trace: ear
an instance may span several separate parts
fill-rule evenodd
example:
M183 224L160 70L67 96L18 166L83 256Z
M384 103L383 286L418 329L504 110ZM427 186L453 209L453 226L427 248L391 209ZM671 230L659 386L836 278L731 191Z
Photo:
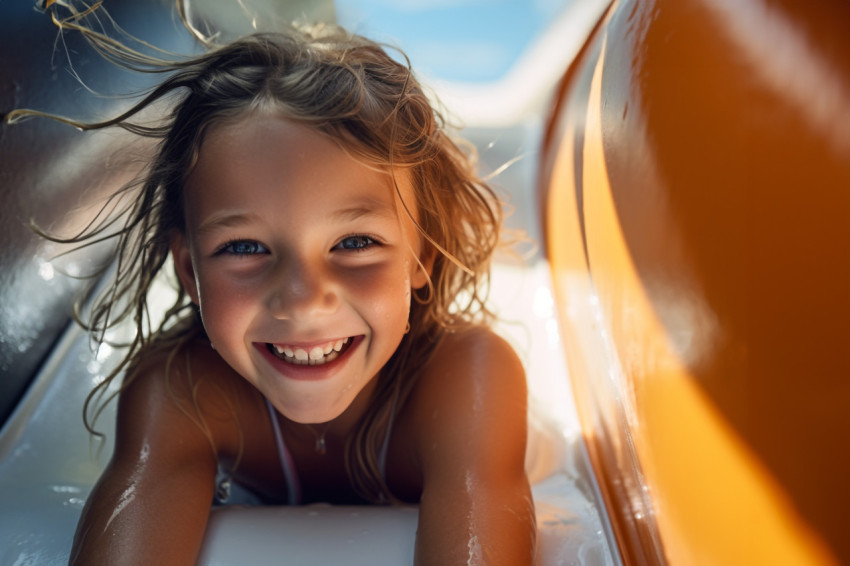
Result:
M177 233L171 238L170 248L176 272L183 289L187 292L191 300L195 305L199 304L198 293L198 288L188 242L182 233Z
M415 271L411 277L411 287L414 289L420 289L425 286L428 282L432 273L437 251L435 247L424 238L421 238L421 249Z

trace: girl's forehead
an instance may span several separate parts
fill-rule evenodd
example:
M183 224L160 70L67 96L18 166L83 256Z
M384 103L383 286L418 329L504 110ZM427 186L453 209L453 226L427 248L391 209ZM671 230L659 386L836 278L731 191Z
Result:
M216 153L238 152L245 146L244 142L259 137L270 142L284 147L289 151L307 151L316 146L323 146L322 151L334 152L341 151L362 166L378 173L411 179L406 167L393 167L389 156L384 157L376 155L374 150L350 133L335 132L303 120L294 119L276 111L265 109L255 109L242 112L234 116L226 116L213 119L204 128L196 149L197 154L206 151L213 139ZM197 164L197 157L193 165Z
M360 160L347 145L314 127L282 117L253 113L236 120L230 119L211 124L198 149L198 157L186 180L187 205L204 208L238 202L242 196L262 195L270 202L274 200L329 198L340 200L381 201L391 204L399 217L416 216L416 199L410 172L404 168L391 169Z

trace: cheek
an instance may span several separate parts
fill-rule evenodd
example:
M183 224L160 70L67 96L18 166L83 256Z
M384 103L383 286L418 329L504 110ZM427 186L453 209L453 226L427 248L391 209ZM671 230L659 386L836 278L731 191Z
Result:
M405 270L398 273L392 282L392 292L385 295L388 297L392 296L392 300L385 300L383 305L385 317L392 326L394 330L403 334L407 325L409 318L411 299L411 290L409 273Z
M216 338L219 342L228 336L227 330L235 330L241 327L252 311L250 305L255 301L247 290L231 284L219 277L211 276L207 273L201 272L198 279L199 283L198 290L200 314L205 328L210 338Z
M399 326L403 330L406 324L410 307L411 293L409 269L407 264L400 262L392 269L383 269L371 274L363 273L352 282L357 294L377 319L376 322L382 320L394 327Z

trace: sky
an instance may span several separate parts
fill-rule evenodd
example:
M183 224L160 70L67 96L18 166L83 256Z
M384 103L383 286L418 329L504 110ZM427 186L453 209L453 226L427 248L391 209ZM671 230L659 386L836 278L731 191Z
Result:
M501 77L517 59L523 50L571 0L336 0L337 20L343 26L374 39L399 46L406 52L418 73L427 77L450 81L473 82L491 82Z

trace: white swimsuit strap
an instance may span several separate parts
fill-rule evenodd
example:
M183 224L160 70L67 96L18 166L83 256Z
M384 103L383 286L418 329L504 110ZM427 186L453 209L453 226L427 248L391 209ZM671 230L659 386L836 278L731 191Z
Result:
M290 505L297 505L301 504L301 486L293 460L284 442L276 410L269 400L265 399L268 409L274 432L277 448L282 469L287 483L288 499Z

